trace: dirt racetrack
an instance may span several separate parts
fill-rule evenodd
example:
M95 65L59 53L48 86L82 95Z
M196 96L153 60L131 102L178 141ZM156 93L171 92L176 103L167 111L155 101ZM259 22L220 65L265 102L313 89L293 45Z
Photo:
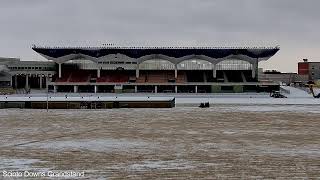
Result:
M115 109L94 111L86 110L51 110L47 112L43 110L22 110L14 109L0 110L0 171L32 171L39 172L53 170L65 170L84 171L84 179L202 179L272 179L276 178L285 179L313 179L320 178L320 118L319 107L274 106L270 107L240 106L226 106L204 109L185 107L181 107L170 109Z

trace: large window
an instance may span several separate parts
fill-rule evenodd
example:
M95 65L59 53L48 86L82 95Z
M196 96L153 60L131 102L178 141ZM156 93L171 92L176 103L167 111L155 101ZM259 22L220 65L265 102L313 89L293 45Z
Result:
M193 59L189 60L183 61L182 62L178 64L178 69L181 70L209 70L213 69L213 65L209 62L204 60L195 59L191 60Z
M70 60L64 63L65 64L69 64L76 65L78 68L83 69L97 69L97 64L94 62L90 60Z
M148 70L173 70L174 68L174 64L168 61L159 59L154 59L156 60L149 60L145 61L139 65L140 70L141 69Z
M252 68L252 64L249 63L245 61L239 60L226 60L221 62L216 65L217 66L217 70L251 70Z

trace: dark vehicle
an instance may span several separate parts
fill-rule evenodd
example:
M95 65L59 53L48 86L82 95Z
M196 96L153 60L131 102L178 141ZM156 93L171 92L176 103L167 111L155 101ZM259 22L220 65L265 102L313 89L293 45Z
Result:
M287 98L287 97L283 95L278 91L273 91L270 93L270 97L277 98Z
M209 102L205 102L207 103L200 103L199 107L202 108L209 108L210 106Z

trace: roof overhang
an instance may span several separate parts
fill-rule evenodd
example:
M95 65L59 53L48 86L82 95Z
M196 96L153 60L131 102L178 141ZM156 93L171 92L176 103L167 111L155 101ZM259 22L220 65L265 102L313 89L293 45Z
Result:
M257 48L232 48L228 47L224 48L208 47L142 47L138 48L128 47L40 47L34 46L32 49L47 59L52 60L56 62L64 62L73 59L78 56L87 59L94 61L98 61L99 59L103 59L111 55L120 54L136 60L143 59L156 56L160 57L164 57L171 60L176 62L193 57L201 57L212 62L217 61L228 59L237 59L249 61L256 61L254 60L262 61L267 60L278 52L280 48L279 47Z

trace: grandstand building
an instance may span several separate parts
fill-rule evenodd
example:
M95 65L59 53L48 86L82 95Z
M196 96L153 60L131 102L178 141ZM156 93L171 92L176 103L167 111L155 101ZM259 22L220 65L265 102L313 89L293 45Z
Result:
M53 92L69 92L108 93L136 93L140 92L157 93L188 93L251 92L269 91L279 88L279 83L271 82L258 82L258 62L267 60L277 53L279 49L278 47L266 48L239 48L191 47L45 47L33 46L32 49L48 60L46 61L20 61L19 59L7 58L0 58L0 86L5 87L12 88L17 91L28 91L34 89L47 89Z

